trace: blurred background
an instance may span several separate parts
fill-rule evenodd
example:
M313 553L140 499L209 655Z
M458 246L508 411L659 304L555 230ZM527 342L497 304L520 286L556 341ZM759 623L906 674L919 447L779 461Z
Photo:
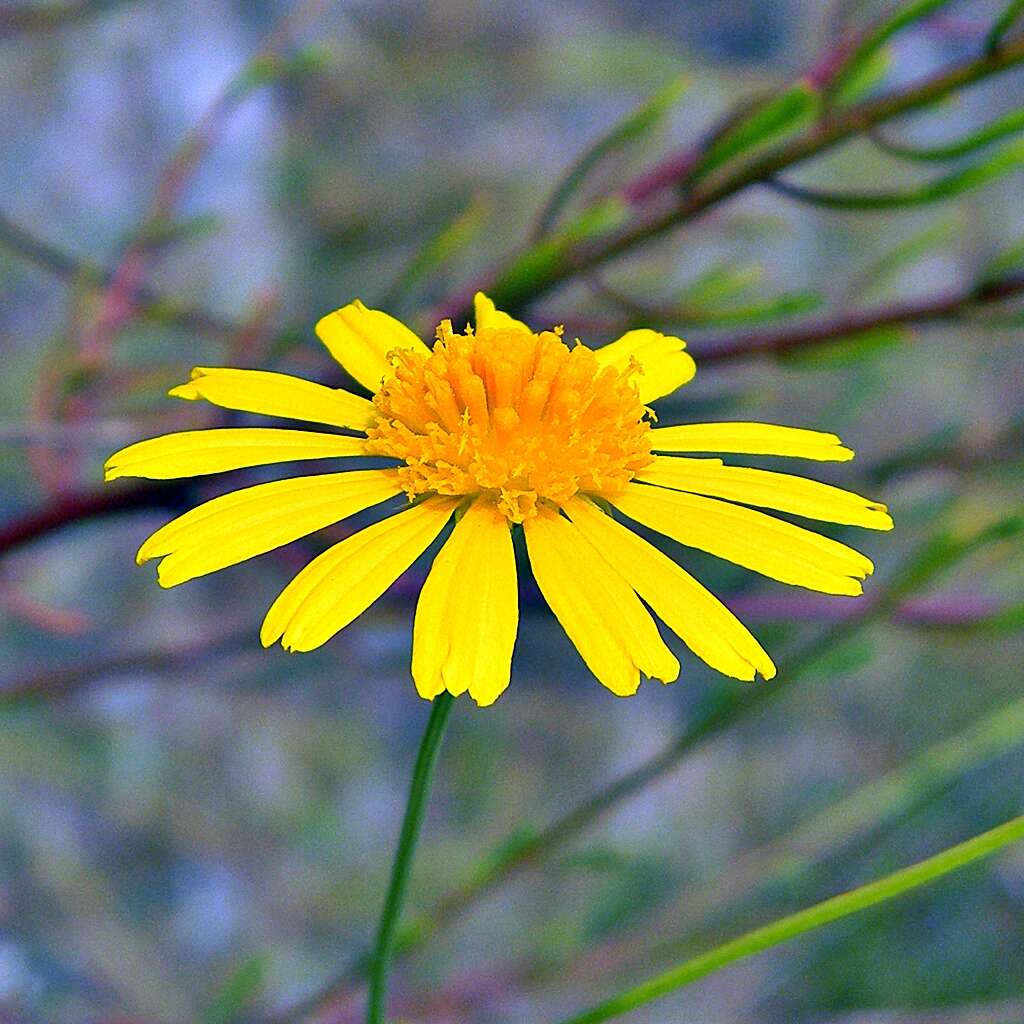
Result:
M175 512L260 473L172 486L101 485L105 455L138 437L216 423L214 410L164 398L194 364L268 367L326 381L338 374L311 332L316 318L356 296L404 317L428 338L437 319L551 226L544 207L575 161L654 95L658 108L601 150L571 206L649 188L649 170L698 143L740 104L787 87L892 6L824 1L524 2L89 2L0 4L0 459L3 505L0 587L0 1022L146 1024L359 1020L358 961L375 927L425 709L408 676L411 617L422 566L323 650L300 656L259 648L258 621L287 580L335 531L168 592L132 560L139 542ZM1024 266L1024 199L1019 142L984 186L878 208L840 209L833 193L910 192L988 158L979 147L938 162L885 149L942 147L1022 108L1024 75L1018 68L785 173L819 202L755 184L652 241L521 305L526 318L599 343L652 318L689 338L698 378L659 409L662 422L747 418L837 431L859 453L856 462L801 470L889 502L898 529L878 535L834 528L877 562L869 599L817 598L682 548L671 552L747 620L781 667L766 696L719 677L683 650L680 682L618 700L591 677L528 582L511 689L492 709L457 702L413 879L408 917L425 931L395 974L396 1019L437 1022L550 1021L732 935L937 851L1019 812L1024 781L1020 514L1024 312L1013 302ZM1024 850L1017 849L920 892L746 962L632 1016L630 1021L1024 1022ZM892 38L861 87L864 97L914 85L978 54L1004 3L944 3ZM965 301L994 279L1011 282L1000 302ZM845 322L857 310L879 315L862 331Z

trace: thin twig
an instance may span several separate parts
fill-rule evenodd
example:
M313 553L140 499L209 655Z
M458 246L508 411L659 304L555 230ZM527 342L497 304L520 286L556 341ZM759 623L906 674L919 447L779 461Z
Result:
M35 236L0 210L0 244L16 255L66 281L99 288L107 286L113 281L115 271L69 253ZM140 312L160 321L220 337L234 335L240 326L200 307L185 305L178 300L139 283L135 288L134 300Z
M773 332L754 332L725 339L694 350L699 366L764 354L781 354L815 345L849 338L885 327L923 324L951 319L975 306L990 304L1024 293L1024 274L994 282L950 292L932 298L890 305L874 310L858 311L817 319L801 325L785 327Z
M491 297L502 307L515 312L560 283L602 265L674 229L751 186L773 178L782 171L806 161L879 124L938 102L957 90L1024 62L1024 34L1009 40L994 53L974 58L914 85L833 113L797 136L758 155L737 168L728 167L714 173L691 190L667 212L638 223L607 240L572 247L539 274L528 279L505 281L500 277L490 285ZM456 321L467 314L467 309L449 310Z

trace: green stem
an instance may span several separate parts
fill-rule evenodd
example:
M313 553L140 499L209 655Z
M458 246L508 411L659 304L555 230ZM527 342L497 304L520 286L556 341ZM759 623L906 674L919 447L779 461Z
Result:
M562 1022L562 1024L598 1024L631 1011L651 1001L709 975L734 962L790 940L802 934L895 897L941 877L978 859L987 856L1024 837L1024 815L918 863L871 883L832 898L743 935L679 965Z
M367 1024L385 1024L387 988L397 929L413 860L423 821L435 766L454 699L450 693L443 692L433 701L430 716L419 748L387 893L381 915L371 961L366 1019Z

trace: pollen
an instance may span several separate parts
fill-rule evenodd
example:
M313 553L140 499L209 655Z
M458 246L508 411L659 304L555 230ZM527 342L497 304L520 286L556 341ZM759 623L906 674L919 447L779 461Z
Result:
M581 492L611 499L622 493L636 474L652 463L649 415L629 377L630 371L600 366L593 352L581 344L569 348L558 329L535 334L521 329L489 328L459 336L445 320L438 329L436 343L431 351L396 350L388 357L394 375L386 379L374 399L377 415L368 432L367 452L401 460L398 477L410 499L426 494L491 497L510 522L523 523L545 507L555 508Z

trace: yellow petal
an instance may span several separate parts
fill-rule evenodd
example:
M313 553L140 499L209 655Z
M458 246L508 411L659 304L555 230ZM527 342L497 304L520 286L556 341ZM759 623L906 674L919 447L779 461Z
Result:
M870 560L846 545L757 511L713 499L631 482L623 494L611 501L625 515L687 546L700 549L780 581L828 593L855 596L863 592L859 581L874 571Z
M191 372L191 380L170 390L171 396L189 400L203 399L220 407L262 415L321 423L363 431L375 420L375 410L371 401L341 389L335 389L286 374L246 369L196 367Z
M474 317L476 330L487 329L519 329L530 332L530 328L523 322L496 308L494 302L482 292L478 291L474 297Z
M429 350L416 334L398 320L383 311L369 309L358 299L322 318L315 325L315 332L334 358L357 381L372 392L377 392L383 379L392 372L387 357L391 351L406 349L428 354Z
M571 522L557 515L539 515L523 523L531 566L543 596L593 674L617 696L632 696L640 685L640 673L669 683L678 677L679 663L665 645L655 623L625 579L609 565L595 546Z
M630 330L617 340L595 352L599 365L624 370L635 367L631 379L636 385L642 402L649 403L672 392L692 379L696 371L696 365L692 357L685 350L685 341L677 337L665 335L650 329Z
M139 563L164 555L157 571L160 585L169 587L235 564L281 546L341 520L401 492L397 476L392 470L366 470L275 481L250 487L214 498L166 524L143 543L136 557Z
M508 521L488 502L478 501L468 508L435 560L419 597L414 622L412 673L419 694L428 700L445 690L457 695L467 691L480 706L491 705L509 684L513 649L518 625L518 601L515 559Z
M833 486L799 476L742 467L726 466L718 459L690 459L657 455L653 464L640 471L637 478L642 481L664 487L772 509L823 521L883 530L892 529L893 524L885 505Z
M303 460L365 455L365 439L327 433L269 428L219 428L174 433L138 442L114 453L104 465L106 481L130 476L152 479L168 479L197 476L242 468Z
M798 428L768 424L744 422L723 422L715 423L690 424L653 429L651 436L653 450L663 452L712 452L788 456L821 461L846 461L853 458L853 451L843 446L839 437L833 434Z
M769 656L745 626L712 594L666 555L588 501L575 497L565 505L565 511L580 531L637 593L698 657L717 670L735 678L751 681L758 672L766 679L774 677L776 669Z
M267 613L260 634L262 645L269 646L281 638L283 647L290 651L308 651L320 646L351 622L376 601L434 540L450 517L457 503L451 499L434 498L387 518L341 541L310 562L281 593Z

